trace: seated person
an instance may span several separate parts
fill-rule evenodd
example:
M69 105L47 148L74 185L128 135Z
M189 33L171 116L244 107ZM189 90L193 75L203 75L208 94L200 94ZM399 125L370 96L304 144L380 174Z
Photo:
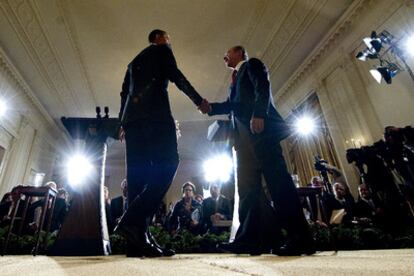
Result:
M194 199L195 185L190 182L185 182L182 187L183 196L181 200L176 203L173 209L170 219L169 223L169 227L171 234L176 234L180 229L185 229L189 231L194 234L199 234L200 230L202 215L202 208L201 204Z
M25 204L26 204L26 198L22 197L20 192L20 188L24 187L23 185L19 185L12 188L11 192L4 196L1 204L0 205L0 227L4 227L10 225L14 209L17 203L20 199L17 210L16 217L21 217L23 213ZM33 221L34 213L34 209L30 206L33 204L29 204L28 209L26 215L26 222L23 228L23 233L30 232L27 221ZM13 231L17 231L19 228L21 220L16 220L14 224Z
M230 201L225 197L221 193L221 187L217 184L210 184L210 191L211 197L204 200L202 206L203 220L202 224L205 229L212 233L219 233L229 229L229 227L218 227L213 225L218 221L223 220L232 220L232 215Z
M380 224L383 222L384 210L382 205L379 199L372 195L366 184L361 184L358 188L359 194L359 198L355 206L355 215L360 222L364 222L368 223L372 222L375 224Z
M319 188L324 187L324 183L320 176L313 176L311 179L310 183L306 186L308 187Z
M119 221L123 214L126 210L127 206L127 193L128 187L126 178L125 180L124 178L120 185L122 194L119 196L112 199L110 203L110 212L111 216L110 217L110 221L113 223L110 226L108 221L108 227L112 230Z
M339 210L344 209L345 212L341 222L348 223L352 221L354 214L355 203L354 199L349 190L348 186L340 182L336 182L333 186L334 195L326 193L325 196L325 201L327 212L328 218L332 219L331 217L335 210Z
M10 207L12 200L12 196L11 192L6 192L8 193L5 193L0 203L0 223L3 219L3 218L7 216L9 212Z
M68 194L66 190L62 188L57 190L57 184L51 180L44 185L53 189L58 191L52 215L51 222L50 231L51 233L59 230L69 209L68 198ZM41 208L44 204L44 199L42 199L31 203L29 211L31 208L34 212L34 217L31 223L29 223L30 228L34 231L38 229L40 222L40 214ZM43 226L43 230L45 230L47 226L49 219L49 212L47 212L46 215ZM50 200L47 208L50 209L52 208L52 201Z

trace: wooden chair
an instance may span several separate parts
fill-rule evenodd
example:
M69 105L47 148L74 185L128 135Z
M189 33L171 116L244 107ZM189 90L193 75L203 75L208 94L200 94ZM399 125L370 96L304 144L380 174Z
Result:
M40 243L40 238L43 227L45 222L46 214L49 213L48 219L46 227L46 235L43 244L43 248L46 248L47 243L47 239L49 234L57 193L57 191L47 186L40 187L28 186L18 186L16 192L20 195L14 199L12 205L13 207L10 224L3 247L2 255L6 254L7 249L14 226L17 220L20 220L20 224L17 232L17 236L21 236L27 215L27 214L32 197L39 197L44 199L43 205L41 207L40 224L35 234L37 236L35 246L32 252L34 256L37 255ZM23 198L25 199L23 211L21 217L17 217L18 213L19 206Z

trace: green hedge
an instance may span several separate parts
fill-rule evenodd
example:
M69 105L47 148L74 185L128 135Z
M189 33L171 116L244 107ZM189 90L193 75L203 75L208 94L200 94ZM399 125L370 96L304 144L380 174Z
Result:
M414 248L414 227L407 227L403 229L397 234L393 234L387 233L377 228L371 228L355 226L336 226L330 228L316 224L310 225L316 242L317 251L338 250L384 249L399 248ZM221 235L208 234L200 235L194 235L187 231L181 231L178 235L172 236L162 228L150 227L151 232L160 245L170 247L175 249L177 253L214 253L218 252L216 248L217 244L229 241L229 233L224 233ZM31 254L35 243L35 236L24 235L20 238L12 234L9 244L7 254ZM115 235L110 235L112 254L125 254L125 242L122 237ZM7 228L0 228L0 241L2 246L5 239ZM49 248L57 238L50 234L47 243ZM45 233L41 233L41 242L45 237ZM38 252L41 254L45 252Z

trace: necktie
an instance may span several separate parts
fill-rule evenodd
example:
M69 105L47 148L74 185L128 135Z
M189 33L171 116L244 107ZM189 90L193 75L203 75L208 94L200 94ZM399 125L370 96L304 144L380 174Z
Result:
M232 81L231 85L234 86L236 82L237 72L237 70L233 70L232 75Z
M232 75L232 82L230 88L230 99L233 99L236 93L236 84L235 86L236 82L237 74L237 70L233 70Z

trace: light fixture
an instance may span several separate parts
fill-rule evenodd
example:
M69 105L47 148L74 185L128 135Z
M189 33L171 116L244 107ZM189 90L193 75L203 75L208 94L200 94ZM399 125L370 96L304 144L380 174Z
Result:
M7 106L4 100L2 99L0 99L0 117L1 117L5 114L7 110Z
M381 80L384 79L384 80L387 84L391 84L392 83L392 79L400 70L400 69L396 64L390 63L386 66L380 66L375 69L370 70L370 72L371 74L378 83L381 83Z
M296 132L300 134L301 135L306 136L313 133L314 132L316 128L315 121L311 118L307 116L303 116L303 117L297 119L295 123L295 126Z
M405 59L407 53L414 54L414 35L406 40L405 51L401 50L401 39L396 39L392 34L385 30L383 30L379 35L379 37L375 31L372 32L370 37L363 38L363 42L367 47L362 51L357 53L356 58L362 61L366 61L367 59L378 59L380 64L374 69L370 70L371 74L379 84L383 78L387 84L392 84L392 78L398 73L403 70L407 71L413 81L414 81L414 74ZM380 53L380 52L382 48L386 49Z
M69 184L74 188L78 187L83 184L87 178L91 176L93 168L93 166L90 160L85 156L82 154L78 153L69 158L69 159L66 165L66 171Z
M213 182L218 181L222 183L229 181L233 171L233 161L231 157L226 154L220 154L204 162L203 168L204 170L204 177L207 182Z
M410 36L406 41L405 46L406 52L413 56L414 56L414 35Z
M381 38L378 38L376 33L374 30L371 34L371 36L369 37L364 38L363 41L366 45L369 50L374 53L378 53L381 49L382 47L382 43Z
M371 59L375 59L378 58L378 54L377 53L373 53L367 48L360 52L356 55L356 58L362 61L366 61L367 58Z

